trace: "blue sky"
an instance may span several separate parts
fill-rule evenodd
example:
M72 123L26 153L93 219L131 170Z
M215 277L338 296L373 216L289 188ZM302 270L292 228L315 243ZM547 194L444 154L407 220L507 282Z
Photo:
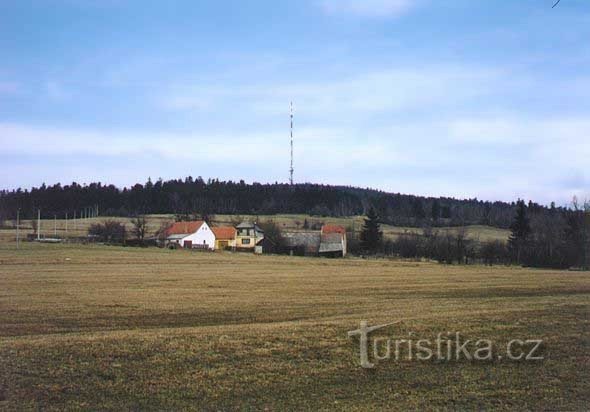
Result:
M196 176L263 182L287 181L289 156L289 101L295 101L295 181L353 185L414 194L511 201L520 198L565 204L573 197L590 198L590 3L585 0L564 0L552 10L552 0L420 0L176 1L156 2L113 0L5 0L0 3L0 188L10 188L57 183L102 181L123 186L151 179Z

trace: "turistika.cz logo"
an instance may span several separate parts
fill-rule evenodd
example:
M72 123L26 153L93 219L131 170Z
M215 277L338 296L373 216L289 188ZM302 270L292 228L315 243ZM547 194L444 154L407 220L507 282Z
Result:
M543 343L542 339L512 339L505 345L499 345L495 346L493 341L488 339L463 339L460 332L453 332L439 333L435 339L419 339L413 331L408 334L408 338L400 339L384 336L371 336L370 333L401 322L372 326L368 326L368 321L361 321L359 329L347 332L349 337L358 337L360 349L360 366L364 368L374 368L378 362L389 360L426 361L486 361L507 359L513 361L539 361L544 359L540 352Z

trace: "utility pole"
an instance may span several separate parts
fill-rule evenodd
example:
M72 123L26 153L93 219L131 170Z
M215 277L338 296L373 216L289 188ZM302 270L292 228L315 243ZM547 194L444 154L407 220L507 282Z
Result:
M17 213L16 232L16 248L19 249L20 245L20 209L17 209Z
M293 174L294 170L293 165L293 104L291 100L290 109L290 171L290 184L293 185Z
M40 209L38 209L38 215L37 232L37 240L40 240L40 228L41 224Z
M54 215L54 238L57 238L57 222L56 215Z
M65 216L65 236L67 239L68 235L68 214L66 211Z

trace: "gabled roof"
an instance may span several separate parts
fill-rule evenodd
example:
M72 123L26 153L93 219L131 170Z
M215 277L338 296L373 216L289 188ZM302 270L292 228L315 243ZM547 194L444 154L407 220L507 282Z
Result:
M343 241L343 235L340 233L330 233L326 234L321 234L321 241L319 251L319 253L338 252L342 252L344 248Z
M239 229L245 229L252 228L256 227L254 226L256 225L248 221L244 221L242 222L235 227Z
M342 244L343 240L342 234L338 233L330 233L328 234L322 234L321 237L321 242L324 243L337 243Z
M249 222L250 221L243 221L243 222L237 225L236 228L239 229L254 229L258 232L264 233L264 232L257 224Z
M343 246L341 242L337 243L327 243L323 242L320 244L319 253L341 252L343 251Z
M179 240L187 236L187 234L175 234L173 235L169 235L167 238L167 240Z
M232 240L235 238L236 234L236 229L232 227L210 227L213 232L216 238L216 240Z
M182 222L177 222L172 225L167 231L167 236L173 235L188 234L196 233L205 222L203 221L186 221Z
M341 226L337 225L333 225L327 224L328 225L323 225L321 229L322 234L334 234L332 233L346 234L346 229Z
M319 232L315 231L309 231L305 232L287 232L283 233L283 237L285 241L285 244L289 247L305 247L306 250L310 252L315 253L319 250L321 240L321 236Z

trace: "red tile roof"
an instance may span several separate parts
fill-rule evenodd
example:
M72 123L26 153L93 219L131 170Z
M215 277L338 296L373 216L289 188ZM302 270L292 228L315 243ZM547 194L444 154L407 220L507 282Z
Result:
M216 240L231 240L235 238L236 233L236 229L233 227L212 227L211 229L213 232L216 238Z
M177 222L172 225L167 231L167 235L191 234L196 232L203 225L204 221L185 221L183 222Z
M323 225L321 229L321 233L324 234L334 234L332 233L346 234L346 230L342 226L334 225Z

